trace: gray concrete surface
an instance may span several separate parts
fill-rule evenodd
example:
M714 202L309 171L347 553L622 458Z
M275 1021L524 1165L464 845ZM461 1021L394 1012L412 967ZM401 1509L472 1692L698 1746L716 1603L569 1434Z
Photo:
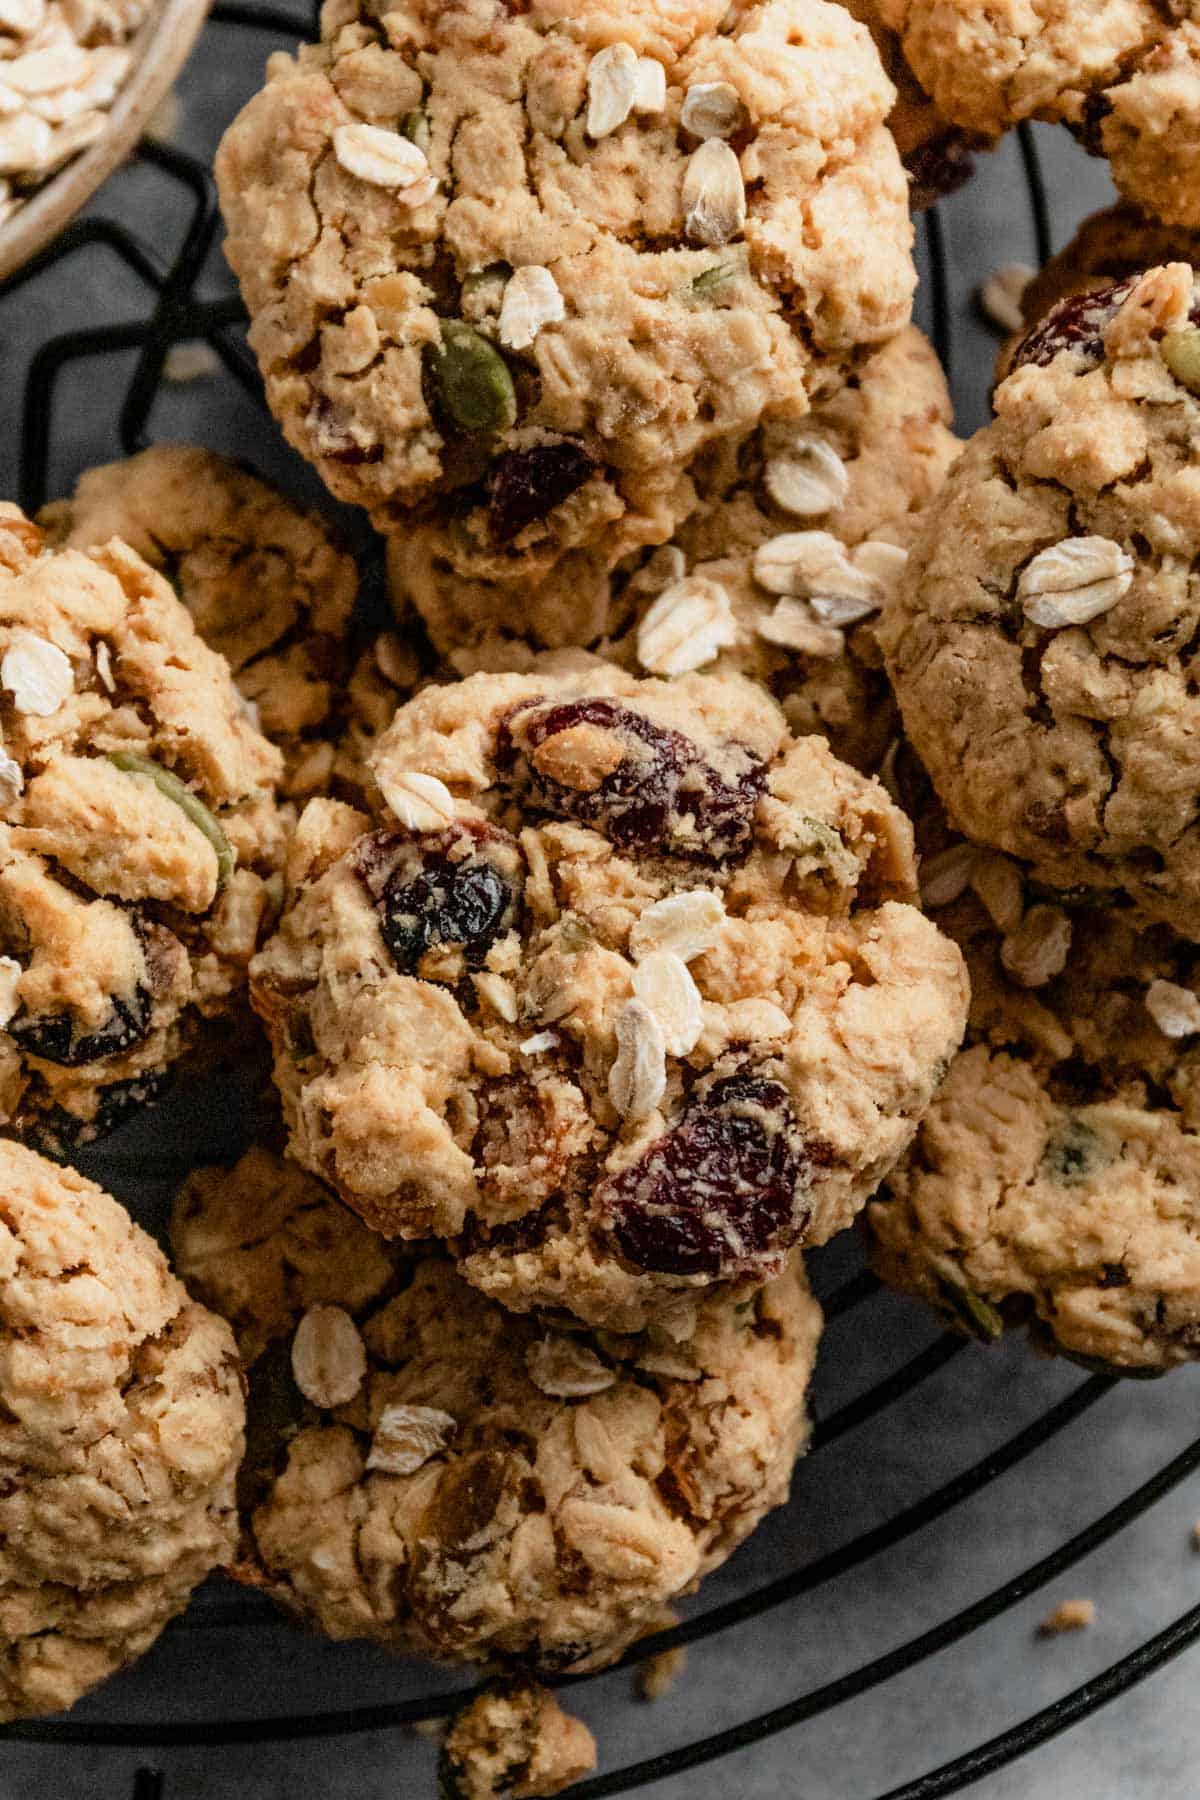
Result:
M693 1742L787 1703L913 1640L1021 1573L1130 1494L1186 1447L1197 1430L1200 1375L1118 1389L1034 1457L941 1520L831 1582L695 1647L686 1678L655 1707L636 1701L628 1674L616 1673L576 1689L575 1702L597 1732L605 1772ZM633 1791L663 1800L871 1800L983 1742L1092 1677L1200 1600L1200 1562L1190 1536L1200 1508L1200 1479L1188 1480L1095 1553L980 1629L865 1694L739 1753ZM700 1611L753 1591L888 1519L998 1446L1084 1379L1077 1371L1038 1361L1017 1343L991 1354L971 1347L896 1406L812 1456L797 1473L792 1502L688 1607ZM447 1677L352 1646L327 1648L300 1635L217 1583L144 1662L77 1711L74 1721L123 1726L322 1714L447 1689ZM414 1800L433 1791L430 1740L396 1730L288 1743L158 1750L37 1745L0 1737L0 1800L128 1800L138 1766L162 1768L169 1800ZM1193 1652L1089 1721L972 1790L983 1800L1192 1800L1200 1791L1200 1723ZM1032 256L1032 235L1017 155L1011 146L984 161L974 184L944 208L954 296L954 388L963 431L983 421L993 343L972 312L972 287L995 262ZM145 296L103 251L0 303L0 350L6 430L0 443L0 493L15 491L18 401L28 358L49 333L141 314ZM927 1320L900 1302L883 1298L841 1320L827 1335L816 1388L823 1419L932 1339ZM195 438L243 454L302 492L314 487L267 422L225 379L167 390L152 422L155 436ZM185 1141L199 1159L229 1145L234 1125L222 1095L210 1091L119 1138L93 1165L152 1224L160 1222L168 1184L146 1176L164 1143ZM208 155L223 123L255 84L268 39L213 26L183 83L182 144ZM115 411L126 359L75 368L56 399L53 486L60 490L83 466L116 453ZM178 199L160 177L140 169L114 180L92 210L125 219L150 243L170 243L179 227ZM1043 133L1058 242L1108 192L1104 172L1054 135ZM1096 1627L1076 1636L1039 1642L1034 1627L1055 1602L1081 1594L1097 1601ZM855 1266L854 1245L841 1243L818 1259L818 1281L827 1290ZM227 292L228 280L214 258L207 292Z

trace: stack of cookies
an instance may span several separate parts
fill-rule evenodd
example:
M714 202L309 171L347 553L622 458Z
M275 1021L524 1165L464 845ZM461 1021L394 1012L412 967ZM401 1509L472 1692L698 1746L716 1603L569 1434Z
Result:
M0 1717L60 1708L146 1646L207 1570L223 1562L312 1628L505 1675L453 1730L444 1763L454 1793L553 1792L590 1766L591 1742L528 1677L605 1666L656 1625L788 1494L821 1324L802 1258L863 1216L878 1271L982 1338L1026 1322L1045 1346L1135 1373L1187 1359L1200 1339L1192 1058L1200 1033L1196 531L1200 300L1163 227L1130 214L1043 278L988 427L959 455L938 359L913 326L910 203L963 177L968 121L913 4L857 18L829 0L420 1L399 11L328 0L319 45L280 58L221 146L216 173L269 403L289 439L381 532L397 624L380 635L357 616L357 569L322 520L207 450L171 445L90 473L37 521L0 513L0 1162L0 1381L6 1526L0 1558ZM205 1058L249 1056L263 1026L274 1071L258 1137L235 1167L195 1171L177 1199L172 1247L190 1299L114 1202L58 1164ZM1144 34L1130 90L1186 49L1183 25ZM1131 100L1089 63L1093 90L1126 122Z

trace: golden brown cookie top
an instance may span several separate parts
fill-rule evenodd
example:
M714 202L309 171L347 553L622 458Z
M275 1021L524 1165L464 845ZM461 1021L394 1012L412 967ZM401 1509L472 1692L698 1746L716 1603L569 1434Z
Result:
M709 442L746 434L765 416L797 417L806 409L812 364L889 337L908 319L913 283L904 175L884 122L893 95L866 30L826 0L769 0L753 5L680 4L667 10L635 0L502 7L489 0L416 4L400 15L342 1L324 13L322 45L272 62L272 78L229 130L216 160L232 263L241 281L271 404L287 434L339 496L366 505L379 528L404 530L407 507L451 494L455 513L514 579L600 541L634 550L664 512L668 530L693 504L684 471Z
M1200 490L1196 453L1200 421L1197 310L1191 267L1176 263L1119 286L1065 300L1029 333L995 399L997 420L974 437L929 510L880 634L909 734L954 821L968 836L1029 860L1040 879L1058 888L1126 892L1147 917L1167 920L1186 936L1200 931L1200 830L1193 660L1200 594L1192 565Z
M149 1644L210 1568L229 1557L234 1547L233 1476L243 1450L244 1400L233 1338L226 1324L191 1301L153 1242L94 1184L14 1143L0 1141L0 1465L0 1720L59 1709Z
M346 1254L366 1235L319 1183L294 1176L259 1153L227 1176L242 1202L240 1249L235 1208L223 1198L219 1172L191 1184L175 1239L182 1272L208 1301L237 1315L246 1354L269 1342L250 1369L250 1456L243 1485L245 1544L240 1574L334 1637L373 1637L392 1648L460 1661L512 1659L552 1669L611 1661L678 1594L725 1558L768 1510L781 1502L808 1429L803 1406L821 1321L798 1259L746 1304L707 1300L685 1338L590 1336L573 1327L514 1317L467 1286L439 1253L380 1247L369 1282ZM297 1241L327 1244L328 1260L301 1253L306 1273L297 1285ZM222 1216L214 1234L231 1252L214 1256L206 1218L214 1206ZM265 1316L254 1314L257 1293L267 1296Z
M272 906L271 880L283 861L284 825L274 799L280 756L248 722L223 658L205 646L165 581L117 538L86 552L50 549L42 532L11 507L0 516L0 874L0 1113L20 1131L63 1110L79 1128L95 1126L98 1090L147 1081L174 1058L199 1014L227 1011Z
M953 1323L986 1339L1010 1324L1033 1324L1038 1339L1081 1360L1113 1365L1115 1372L1155 1372L1194 1358L1200 1350L1200 970L1196 947L1161 925L1144 931L1110 910L1063 912L1030 893L1015 863L961 845L938 857L928 873L935 900L969 881L971 887L933 913L965 950L974 988L968 1037L918 1134L913 1150L868 1210L875 1266L885 1280L920 1294Z
M708 1284L764 1280L794 1241L820 1241L845 1224L907 1139L963 1026L960 958L913 906L910 826L879 786L837 762L821 738L793 739L766 693L738 676L640 680L594 658L427 689L401 710L375 748L372 814L316 802L303 814L291 858L289 899L279 934L254 965L253 999L272 1036L292 1153L374 1226L396 1236L454 1239L466 1276L517 1309L563 1305L590 1322L633 1329L663 1312L686 1312Z

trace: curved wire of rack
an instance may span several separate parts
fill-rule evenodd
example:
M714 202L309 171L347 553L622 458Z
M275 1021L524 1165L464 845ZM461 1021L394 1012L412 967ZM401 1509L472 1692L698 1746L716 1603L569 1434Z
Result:
M146 140L135 153L143 164L177 187L187 202L179 242L166 256L121 224L98 216L78 221L0 289L4 299L70 258L102 252L116 256L149 292L146 316L57 335L46 341L30 361L23 396L19 499L28 511L47 500L57 384L71 364L120 352L137 353L117 422L120 441L127 455L142 447L171 346L200 339L211 345L233 381L264 405L257 369L244 341L245 312L237 298L199 299L196 291L219 226L215 190L207 167L176 148ZM580 1800L623 1794L715 1761L862 1696L987 1625L1109 1541L1200 1467L1200 1436L1160 1470L1045 1556L970 1604L859 1667L730 1727L590 1779L570 1790ZM603 1679L675 1648L695 1644L813 1592L910 1539L1008 1475L1102 1402L1115 1383L1093 1375L979 1460L908 1506L831 1552L637 1643L616 1665L595 1675L557 1677L560 1688ZM438 1690L400 1702L319 1713L190 1722L112 1723L53 1718L0 1727L0 1739L94 1748L220 1746L373 1732L451 1716L469 1695ZM1047 1742L1130 1689L1200 1639L1198 1604L1090 1680L989 1740L873 1800L933 1800L962 1790ZM915 1391L965 1349L964 1341L947 1333L817 1425L810 1454L817 1454ZM936 206L921 219L929 277L931 334L945 364L951 359L952 319L943 222ZM302 38L314 36L293 14L248 0L222 0L211 10L212 25ZM1049 210L1034 134L1025 126L1017 134L1038 258L1044 262L1052 248ZM823 1302L830 1324L868 1303L880 1285L865 1272L849 1280ZM166 1800L162 1774L147 1766L135 1774L131 1800ZM211 1630L262 1616L252 1601L196 1623ZM166 1157L155 1175L181 1174L179 1158Z

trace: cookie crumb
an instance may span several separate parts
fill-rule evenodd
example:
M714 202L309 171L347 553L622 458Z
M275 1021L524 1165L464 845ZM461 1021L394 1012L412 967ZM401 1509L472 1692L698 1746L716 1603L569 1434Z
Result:
M1193 1527L1191 1536L1194 1549L1200 1553L1200 1521L1199 1519Z
M1091 1599L1080 1599L1065 1600L1043 1619L1038 1628L1038 1636L1050 1637L1086 1629L1094 1624L1096 1616L1096 1605Z
M1000 334L1007 335L1022 330L1025 322L1021 304L1026 290L1036 273L1030 265L1020 262L999 264L980 285L976 295L977 305L985 321Z
M167 352L163 364L163 378L170 384L181 385L204 379L211 379L221 372L222 365L219 357L209 344L201 339L184 341L173 345Z
M511 1795L517 1800L530 1800L555 1795L596 1768L596 1746L592 1733L582 1722L565 1712L550 1691L531 1681L507 1688L487 1689L457 1715L444 1742L439 1771L440 1792L457 1800L492 1800L492 1796Z
M685 1673L687 1664L687 1651L685 1646L676 1646L650 1658L637 1669L636 1686L638 1697L647 1702L656 1702L666 1697Z

